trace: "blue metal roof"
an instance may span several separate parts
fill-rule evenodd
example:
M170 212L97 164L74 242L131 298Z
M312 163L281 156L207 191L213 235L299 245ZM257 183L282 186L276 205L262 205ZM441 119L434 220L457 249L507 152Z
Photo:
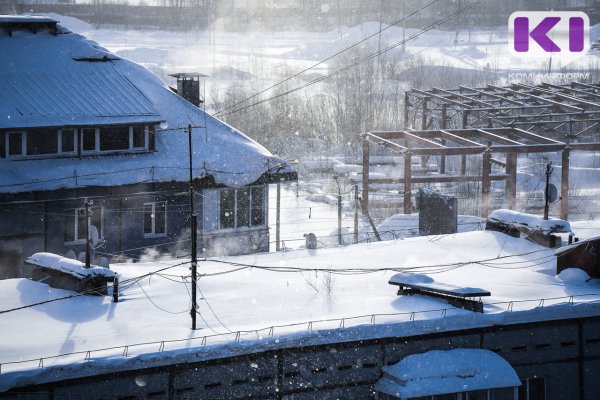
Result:
M109 60L98 57L97 49L91 47L89 61L78 61L79 55L71 51L63 52L57 63L57 56L47 63L44 62L44 55L27 54L23 51L10 52L0 67L0 128L19 128L47 126L91 125L145 122L156 122L161 119L150 100L125 76L120 72L116 65L123 60ZM5 38L2 44L19 46L19 38ZM36 68L30 68L33 63Z

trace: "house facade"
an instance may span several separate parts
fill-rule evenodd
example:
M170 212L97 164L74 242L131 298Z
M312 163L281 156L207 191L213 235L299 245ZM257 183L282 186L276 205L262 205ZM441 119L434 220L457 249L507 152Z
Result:
M172 91L150 72L129 60L122 59L82 36L68 31L51 18L0 16L0 51L9 57L0 67L0 278L27 276L22 260L40 250L64 255L70 251L79 254L85 250L88 231L92 237L95 257L135 259L148 249L189 255L191 195L193 191L193 208L198 217L198 250L205 255L250 253L269 250L268 209L268 183L295 178L295 173L286 163L240 132L207 114Z

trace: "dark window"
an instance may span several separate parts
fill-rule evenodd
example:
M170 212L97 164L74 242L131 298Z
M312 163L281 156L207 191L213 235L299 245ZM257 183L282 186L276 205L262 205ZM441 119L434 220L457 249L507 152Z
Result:
M3 132L0 132L0 157L4 157L6 156L6 152L5 143L6 139L5 135L7 135Z
M518 388L519 394L519 400L545 400L545 378L531 378L529 379L522 380L523 384Z
M245 188L246 189L240 189L236 190L237 197L236 202L237 210L236 215L237 213L237 222L236 227L245 227L249 226L249 204L250 198L249 193L249 189Z
M512 388L504 388L494 389L490 390L490 400L513 400L515 399L514 395L515 391L514 388L510 387Z
M488 391L486 390L478 390L476 391L471 391L467 392L468 396L467 397L468 400L488 400Z
M130 148L129 135L129 126L116 126L114 127L104 127L100 129L100 151L126 150Z
M23 133L21 132L7 132L7 136L8 144L7 142L8 154L10 156L19 156L23 155L23 145L22 147Z
M220 191L220 229L255 226L261 226L265 224L264 207L264 187L251 187L253 188L233 189L228 189Z
M66 242L70 242L75 241L75 219L73 211L66 213L64 219L64 241Z
M75 152L75 129L62 129L61 132L61 153L70 153Z
M528 400L545 400L546 396L545 395L545 378L533 378L528 380Z
M67 209L64 221L64 242L81 241L86 239L86 230L87 226L85 212L85 208L74 209L68 210ZM100 237L102 237L102 211L101 207L90 207L90 225L96 228Z
M96 147L96 128L83 128L81 131L81 147L83 151L93 151L97 150Z
M166 202L161 202L159 203L155 203L155 210L154 214L155 218L155 234L166 234Z
M153 217L153 204L151 203L149 204L144 204L144 234L152 234L153 232Z
M450 394L442 394L433 396L433 400L455 400L457 399L457 395L454 393Z
M133 130L132 136L133 134L133 148L146 148L146 130L144 126L135 126L131 129Z
M264 187L252 187L251 190L251 226L259 226L265 224L264 217Z
M235 226L234 214L235 208L235 189L227 189L220 192L220 228L223 229L234 228Z
M155 203L150 203L144 204L144 234L149 236L154 235L162 235L166 234L166 202L157 202Z
M36 155L57 154L57 132L54 130L33 130L27 132L27 155Z
M76 240L82 240L86 239L87 235L86 234L87 223L86 218L85 209L79 209L78 208L77 213L76 226L77 224Z

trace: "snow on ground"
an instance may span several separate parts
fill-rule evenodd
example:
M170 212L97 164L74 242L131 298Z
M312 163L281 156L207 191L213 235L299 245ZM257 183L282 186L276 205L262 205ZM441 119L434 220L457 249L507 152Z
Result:
M202 343L191 338L221 334L225 336L208 338L206 348L194 349L195 357L217 357L232 351L255 351L270 346L297 344L414 333L420 329L456 329L462 327L509 321L519 315L518 310L528 310L521 319L554 318L579 312L598 312L597 308L576 308L580 304L599 299L600 295L576 297L600 291L599 280L573 284L556 279L554 250L496 232L484 231L441 236L415 238L311 250L305 249L207 260L200 263L199 298L199 331L190 332L189 268L179 260L113 265L112 269L121 275L121 302L112 304L110 297L76 297L15 311L0 314L0 365L0 390L11 386L25 368L28 374L46 374L37 368L40 357L149 342L156 345L130 349L130 358L122 357L123 348L93 352L94 363L81 367L85 354L44 360L44 366L74 364L68 367L73 375L93 373L95 366L114 369L124 365L135 366L135 354L150 353L143 357L159 364L169 357L156 354L160 341L183 340L165 345L165 350L188 351ZM388 279L397 272L410 272L430 275L435 281L462 287L478 287L490 291L493 296L485 298L485 315L455 309L442 300L420 296L397 296L395 287L388 285ZM0 305L6 310L68 295L72 292L50 288L44 284L23 279L0 280ZM139 280L134 278L171 266L164 271ZM507 312L508 301L532 300L513 304L513 313ZM313 333L307 332L307 321L320 321L312 325ZM540 298L546 298L545 309L538 309ZM249 332L240 334L241 344L235 342L236 331ZM37 360L22 364L6 364L21 360ZM424 322L408 328L411 319ZM568 304L569 296L574 296L574 307ZM346 329L338 330L343 317ZM275 338L268 338L271 326ZM325 334L327 329L334 329L333 334ZM443 317L442 309L450 309Z
M144 65L167 82L169 73L195 71L211 75L207 82L221 89L248 80L259 82L259 88L264 87L270 81L291 75L318 62L379 31L380 22L366 22L354 27L343 27L326 32L288 31L227 32L219 29L208 31L197 30L184 32L98 28L71 17L49 14L68 28L98 42L116 54ZM483 29L452 31L432 30L409 42L406 48L407 54L423 56L425 65L433 65L471 70L498 72L508 79L511 73L533 71L547 69L548 60L527 62L516 59L509 54L506 27L493 30ZM394 26L368 40L361 46L368 54L373 53L378 49L380 39L382 48L400 42L404 36L402 26ZM569 68L586 67L597 61L598 53L592 52L568 66ZM324 75L336 68L330 61L312 69L310 73ZM591 42L600 37L600 30L596 25L591 31ZM416 33L417 29L406 29L406 38ZM555 71L559 71L561 66L554 61ZM399 47L390 53L401 52Z

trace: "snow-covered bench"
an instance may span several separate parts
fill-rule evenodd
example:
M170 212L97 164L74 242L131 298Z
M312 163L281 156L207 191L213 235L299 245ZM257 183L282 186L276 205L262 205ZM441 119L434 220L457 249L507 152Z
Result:
M492 294L488 291L480 288L462 287L436 282L428 275L400 273L391 277L388 283L399 287L398 291L398 295L408 295L419 294L443 299L455 307L483 313L483 304L480 298Z

